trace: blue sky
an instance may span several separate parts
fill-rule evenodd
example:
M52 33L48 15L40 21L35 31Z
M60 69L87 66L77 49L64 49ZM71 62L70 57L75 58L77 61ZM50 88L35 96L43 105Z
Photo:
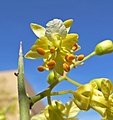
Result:
M85 53L83 54L87 55L94 50L96 44L103 40L107 39L111 39L113 41L113 0L28 0L21 0L17 1L13 0L8 1L2 0L0 2L0 71L4 70L8 70L17 69L17 63L18 55L19 43L22 39L23 45L23 49L24 55L28 51L35 41L37 37L33 33L30 28L29 23L37 23L43 26L50 20L57 18L64 20L72 18L74 21L70 32L75 32L79 34L79 42L78 42L82 49L76 54ZM71 71L68 75L73 79L81 83L86 83L92 79L100 77L107 77L113 81L113 54L102 56L96 56L91 58L85 62L84 66L78 68ZM42 64L42 60L31 60L25 59L25 75L35 90L35 91L40 92L44 90L48 85L46 82L48 72L39 73L36 68ZM88 120L93 119L99 120L100 116L94 111L91 110L87 113L80 112L79 116L80 120ZM54 91L57 91L69 89L75 90L76 88L75 86L64 81L55 87ZM64 95L62 96L55 97L52 99L61 99L64 103L69 100L70 95ZM43 99L44 103L46 104L46 99Z

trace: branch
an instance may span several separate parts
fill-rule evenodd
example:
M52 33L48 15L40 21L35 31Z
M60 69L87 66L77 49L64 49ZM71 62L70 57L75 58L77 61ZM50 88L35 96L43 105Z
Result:
M65 91L55 92L51 92L51 94L49 95L53 96L66 94L71 94L69 93L74 94L74 91L70 90L63 90Z
M66 80L71 83L77 86L80 86L83 85L73 80L66 76Z
M60 82L65 79L65 76L62 76L59 78L45 90L42 92L30 98L31 100L30 107L31 107L38 101L44 98L45 97L50 96L50 93L53 88Z
M49 96L51 92L52 89L60 82L65 79L66 80L76 85L76 86L80 86L83 85L71 79L66 76L67 72L64 72L64 75L59 78L57 78L57 80L45 90L42 92L30 98L31 100L30 107L31 107L38 101L44 98L45 97ZM95 52L90 53L88 56L87 56L81 61L75 62L75 64L71 66L71 69L75 67L77 65L86 60L95 55Z
M23 59L22 46L22 42L20 42L20 49L19 53L18 66L18 92L19 102L20 116L20 120L30 120L30 115L29 111L30 105L29 99L26 94L25 88L24 77L24 63Z

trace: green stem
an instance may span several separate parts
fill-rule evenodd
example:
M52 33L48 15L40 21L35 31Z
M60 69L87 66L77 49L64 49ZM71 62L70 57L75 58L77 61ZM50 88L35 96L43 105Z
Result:
M49 95L50 95L51 90L60 82L66 78L63 76L62 76L59 78L45 90L42 92L32 97L31 96L31 100L30 107L31 107L38 101Z
M93 52L86 56L82 61L82 62L90 58L95 55L95 54L94 50Z
M94 51L88 55L81 61L79 61L75 62L74 66L72 64L71 68L75 67L76 66L88 59L95 55L95 52Z
M49 95L53 96L57 95L70 94L71 93L72 94L75 92L71 90L63 90L65 91L55 92L51 92L51 94Z
M48 104L51 105L51 98L50 94L52 89L54 86L52 87L51 85L49 91L48 97L47 95ZM54 78L58 83L59 80L57 76L57 74L55 70L53 71L54 73Z
M40 93L36 95L31 98L31 106L30 104L31 108L36 102L49 95L52 89L60 82L65 79L73 84L77 86L79 86L83 85L71 79L66 76L67 72L64 72L64 75L59 78L55 78L57 79L56 82L55 82L47 88L47 89ZM95 52L93 52L87 56L81 61L75 62L75 64L71 66L71 69L82 62L90 58L90 57L95 55ZM54 70L54 74L56 74L55 72ZM56 76L57 75L55 75L55 76Z
M77 86L80 86L83 85L73 80L66 76L65 79L69 82Z
M20 116L20 120L30 120L30 113L29 112L30 104L29 100L30 101L26 94L25 88L24 77L24 64L23 59L22 46L22 42L20 42L20 49L19 53L18 68L18 92L19 102Z
M51 98L50 93L47 97L48 103L50 106L51 104Z

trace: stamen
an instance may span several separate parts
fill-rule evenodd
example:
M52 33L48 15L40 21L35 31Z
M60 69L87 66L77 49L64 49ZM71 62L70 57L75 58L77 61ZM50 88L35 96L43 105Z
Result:
M55 52L55 48L53 47L51 47L50 50L51 53L54 53Z
M37 70L38 68L38 71L43 72L45 70L44 66L38 66Z
M84 54L80 54L82 55L77 56L77 60L80 61L84 59Z
M72 54L73 55L68 55L65 57L66 61L70 63L71 61L72 63L72 59L73 61L76 57L76 56Z
M52 70L54 67L56 63L54 60L49 60L51 61L47 62L47 67L48 65L49 70Z
M78 45L76 43L72 48L73 51L76 51L78 49Z
M49 66L53 66L57 63L53 60L50 60L47 64Z
M42 48L37 48L36 51L41 55L45 55L45 50Z
M53 70L55 66L48 66L49 70Z
M63 64L63 69L67 72L71 71L70 70L70 66L66 63Z

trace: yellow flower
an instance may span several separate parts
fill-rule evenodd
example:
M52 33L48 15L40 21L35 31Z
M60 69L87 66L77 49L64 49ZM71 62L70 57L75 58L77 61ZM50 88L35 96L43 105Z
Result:
M74 34L68 34L69 31L72 24L73 20L70 19L63 22L59 19L55 19L50 21L46 24L46 28L43 27L37 24L31 23L31 25L30 25L32 30L35 34L38 38L39 37L31 48L29 52L25 55L26 58L33 59L43 58L44 62L43 66L46 70L50 70L54 69L58 74L63 75L64 70L63 65L65 63L70 64L68 65L72 64L72 60L73 62L75 57L73 57L73 58L69 63L67 62L66 57L67 56L73 55L73 51L74 52L81 48L80 47L77 43L78 41L78 34L72 33Z
M91 108L98 112L103 118L103 119L108 120L112 120L113 118L113 87L112 83L109 79L105 78L96 78L98 79L94 79L89 83L81 86L76 90L78 91L75 91L73 95L74 95L74 99L72 99L76 105L77 105L79 109L87 111L88 110Z

